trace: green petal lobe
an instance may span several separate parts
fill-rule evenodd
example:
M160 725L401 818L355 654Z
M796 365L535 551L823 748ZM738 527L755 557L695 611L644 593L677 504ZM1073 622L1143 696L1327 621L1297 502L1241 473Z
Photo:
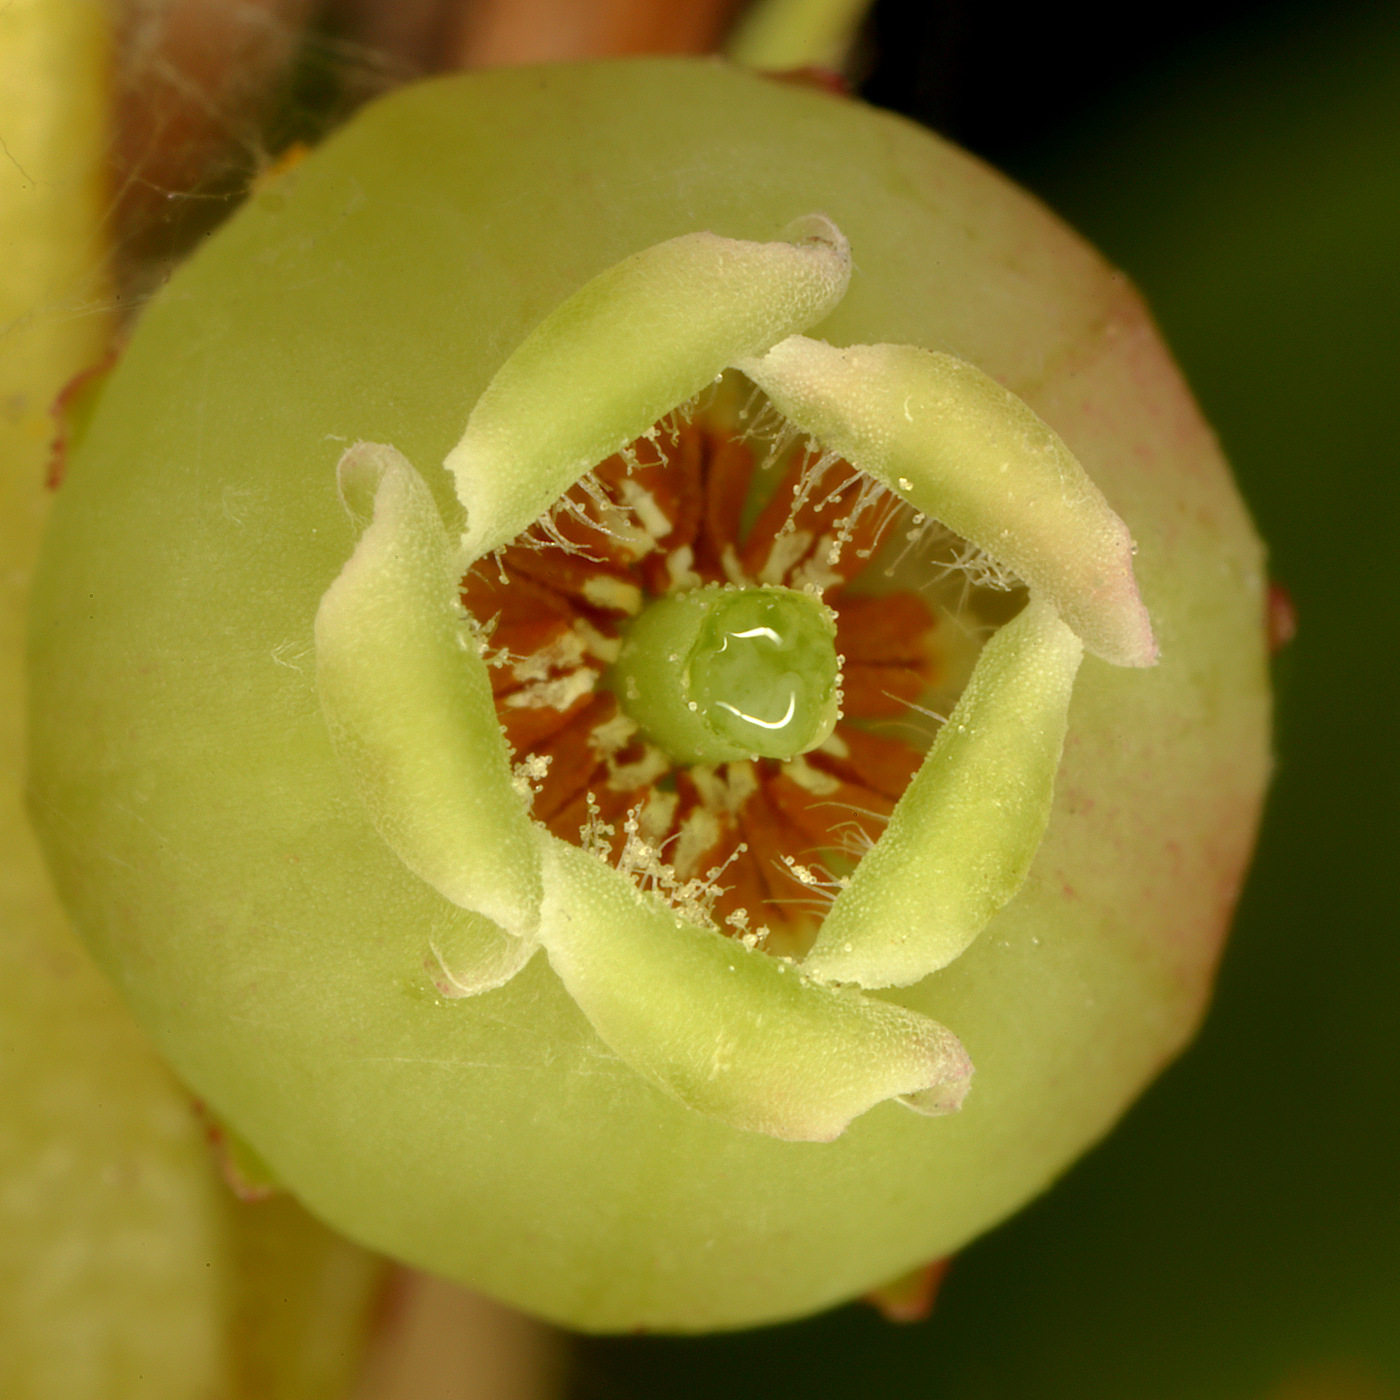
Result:
M1067 726L1068 705L1084 647L1048 603L1034 600L986 645L967 688L875 846L866 855L828 913L818 939L802 967L814 977L875 987L908 985L947 965L961 954L1023 883L1047 824Z
M535 521L584 473L651 430L659 419L700 392L737 358L761 354L780 340L819 321L842 298L848 282L851 258L845 238L831 221L814 214L789 227L785 240L766 243L730 239L704 232L689 234L647 248L595 277L551 313L508 358L473 408L463 437L445 459L468 517L463 543L470 559L503 545Z
M323 598L316 616L317 685L337 756L380 833L408 867L460 907L481 913L515 935L530 935L537 920L540 884L531 824L513 784L508 754L494 710L487 672L474 637L465 627L458 602L459 555L424 481L393 447L361 442L347 451L338 469L343 500L355 515L372 503L373 516L349 561Z
M846 989L829 988L804 977L799 968L685 921L598 857L542 834L545 892L539 935L552 965L602 1040L636 1071L680 1102L733 1127L792 1141L831 1142L857 1116L888 1098L926 1095L948 1113L961 1105L973 1068L955 1035L919 1013Z
M1054 605L1091 652L1117 665L1153 665L1158 648L1132 570L1133 543L1126 527L1059 437L1020 399L976 367L949 354L908 346L880 344L839 348L796 335L760 357L737 364L791 422L1008 567Z

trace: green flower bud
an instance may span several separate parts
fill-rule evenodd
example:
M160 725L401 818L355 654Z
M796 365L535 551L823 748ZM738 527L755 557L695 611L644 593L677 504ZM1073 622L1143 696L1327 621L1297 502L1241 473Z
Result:
M1250 842L1267 766L1261 554L1223 466L1140 307L1085 249L1032 203L935 139L893 118L705 63L647 62L484 75L412 88L370 109L216 235L149 310L72 458L42 576L33 644L35 814L73 917L176 1068L307 1205L360 1240L563 1321L591 1328L732 1326L797 1314L839 1300L957 1247L1041 1188L1105 1128L1194 1027ZM1000 604L977 581L1013 587Z

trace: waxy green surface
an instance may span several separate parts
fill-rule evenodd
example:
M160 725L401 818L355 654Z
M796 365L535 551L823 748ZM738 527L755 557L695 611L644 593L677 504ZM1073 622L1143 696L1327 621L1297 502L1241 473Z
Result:
M679 760L712 764L763 756L786 759L813 749L831 733L838 715L839 660L835 647L835 616L818 600L790 589L744 589L712 587L652 601L630 626L609 682L623 708L666 753Z
M702 63L650 63L494 74L418 87L370 110L218 234L149 311L73 461L44 568L34 634L36 810L61 887L81 929L180 1073L230 1120L313 1210L360 1239L564 1321L596 1328L733 1326L819 1308L954 1247L1017 1207L1099 1135L1195 1026L1250 842L1267 765L1261 553L1223 464L1140 306L1119 280L1044 211L976 164L902 121ZM463 525L442 461L494 371L543 318L592 277L642 249L697 230L765 242L809 210L826 212L850 239L856 270L844 300L812 333L836 345L889 342L954 352L1025 398L1074 453L1139 543L1135 566L1163 659L1147 672L1085 660L1075 685L1051 822L1023 889L956 962L896 998L956 1032L977 1069L961 1113L933 1120L885 1103L827 1144L782 1142L720 1125L666 1098L604 1048L542 958L501 989L454 1002L438 997L422 965L459 913L390 852L335 758L314 683L312 619L359 537L337 498L334 465L349 441L392 443L427 477L450 529Z
M840 672L835 646L835 622L806 595L774 596L762 590L748 590L745 596L711 612L700 631L690 668L696 703L711 730L739 750L785 759L810 750L829 735L837 717L836 693Z

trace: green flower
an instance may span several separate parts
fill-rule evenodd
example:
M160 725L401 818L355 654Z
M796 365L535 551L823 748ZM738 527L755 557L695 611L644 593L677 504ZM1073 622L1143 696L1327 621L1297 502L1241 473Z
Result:
M365 1242L582 1327L716 1327L792 1315L837 1300L956 1247L1038 1190L1109 1123L1194 1026L1251 836L1267 765L1260 552L1227 475L1140 307L1070 234L980 168L899 120L704 63L647 62L487 75L419 86L372 108L219 233L148 311L72 459L41 581L34 645L35 814L73 917L176 1069L315 1212ZM727 496L714 486L765 404L776 467L748 464ZM976 576L1015 584L1007 602L918 566L935 544ZM898 657L856 651L899 629L919 617ZM785 900L779 881L823 897L822 919ZM751 849L778 829L809 832L806 846ZM874 786L899 765L916 773L901 795ZM930 691L956 703L945 724L925 720ZM822 806L847 806L850 840Z

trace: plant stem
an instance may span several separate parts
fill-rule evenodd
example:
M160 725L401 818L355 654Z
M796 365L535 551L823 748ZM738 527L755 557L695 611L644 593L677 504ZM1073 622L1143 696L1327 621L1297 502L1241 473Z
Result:
M840 70L869 5L869 0L759 0L745 14L725 46L727 56L741 64L762 70L781 71L812 67Z

